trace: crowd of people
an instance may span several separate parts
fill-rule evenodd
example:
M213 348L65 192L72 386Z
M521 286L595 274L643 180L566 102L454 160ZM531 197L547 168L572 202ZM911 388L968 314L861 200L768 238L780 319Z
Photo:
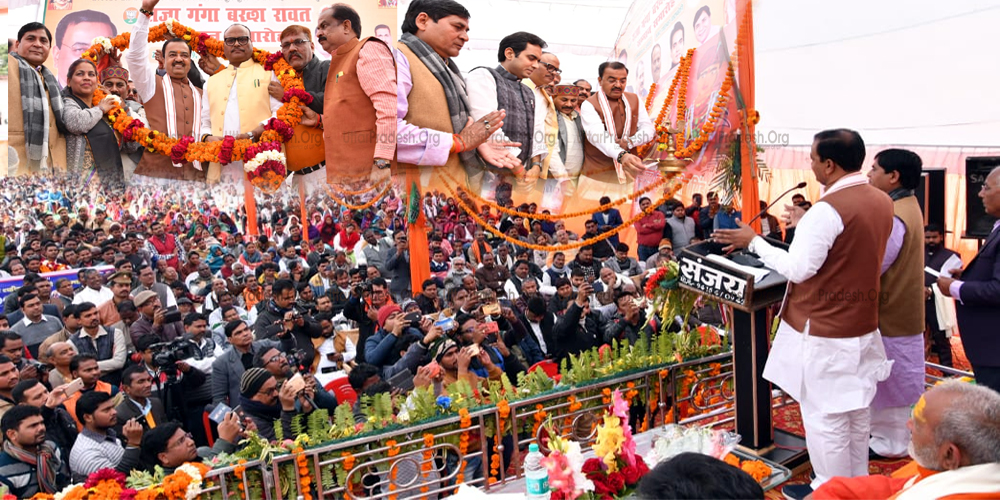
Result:
M102 117L114 99L93 103L98 83L156 130L209 142L259 138L287 95L272 74L252 59L251 32L237 23L222 33L226 62L204 55L197 64L209 78L202 84L184 39L166 40L155 69L143 58L155 0L143 0L124 69L110 53L97 64L81 58L70 63L65 86L43 65L54 40L42 23L23 25L11 53L11 166L21 177L5 178L1 187L0 274L5 294L0 320L0 425L4 434L0 482L20 497L53 492L102 468L171 471L185 462L235 452L249 430L267 439L290 435L294 417L347 404L363 420L359 396L393 393L398 407L413 387L442 388L461 379L480 389L505 376L512 382L537 363L558 362L593 347L681 331L680 319L658 317L642 294L647 276L689 245L710 240L732 249L747 248L790 282L764 376L800 403L815 480L784 489L788 498L851 498L852 480L868 475L868 456L912 457L927 470L917 484L961 485L997 461L1000 435L980 430L998 427L999 345L988 333L997 318L997 229L968 266L942 244L944 228L925 224L914 194L923 165L911 151L892 149L876 154L869 177L861 176L866 151L859 133L841 128L817 133L811 152L812 171L825 190L814 205L798 194L781 222L761 205L761 235L740 221L744 214L712 193L663 202L635 222L635 246L614 234L626 224L618 208L597 211L579 229L547 216L625 196L645 169L638 148L654 139L654 126L636 94L627 91L628 69L622 62L601 63L594 88L584 79L562 86L559 59L538 35L518 31L499 41L497 66L460 72L453 59L468 39L470 12L452 0L413 0L404 16L398 45L361 37L361 19L342 3L323 10L314 29L290 25L281 34L282 53L313 97L285 150L293 181L257 198L251 211L243 187L218 180L243 177L242 162L178 162L124 140ZM925 334L944 365L952 364L948 302L953 297L968 357L981 389L951 385L924 393ZM988 213L1000 217L1000 170L993 171L979 194ZM722 326L726 308L703 300L694 315L702 322ZM313 54L313 37L326 51L346 56L323 62ZM324 95L331 73L349 97ZM479 478L483 463L470 458L463 477ZM912 488L912 483L875 486L893 494ZM501 459L507 464L514 441L506 435ZM340 180L373 180L366 190ZM638 197L640 209L652 209L652 197ZM205 426L204 413L221 415Z

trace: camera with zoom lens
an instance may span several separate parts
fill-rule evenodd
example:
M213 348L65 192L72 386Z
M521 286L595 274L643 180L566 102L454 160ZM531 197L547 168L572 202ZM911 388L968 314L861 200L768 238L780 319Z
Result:
M203 355L202 351L193 341L186 339L177 339L170 342L166 342L154 344L150 347L153 351L152 366L165 371L176 368L177 362L187 359L202 359Z
M366 280L353 286L352 293L356 296L360 297L367 293L372 293L372 285L370 281Z

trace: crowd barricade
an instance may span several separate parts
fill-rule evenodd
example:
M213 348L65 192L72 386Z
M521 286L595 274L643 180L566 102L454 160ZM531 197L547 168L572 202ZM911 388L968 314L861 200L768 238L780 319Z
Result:
M600 379L577 387L562 387L530 397L471 410L464 428L461 416L454 414L428 421L355 436L314 447L297 454L285 454L212 470L207 476L200 499L278 500L303 498L326 499L370 499L437 498L456 489L458 480L488 490L523 477L521 466L527 445L546 433L545 427L580 442L582 450L589 450L596 439L595 427L616 388L630 402L634 432L669 423L715 425L732 420L732 352L728 352L675 364L655 366ZM474 467L480 471L476 479L461 478ZM470 437L465 455L461 454L463 434ZM302 483L311 479L315 486L304 491ZM304 482L303 471L310 476Z

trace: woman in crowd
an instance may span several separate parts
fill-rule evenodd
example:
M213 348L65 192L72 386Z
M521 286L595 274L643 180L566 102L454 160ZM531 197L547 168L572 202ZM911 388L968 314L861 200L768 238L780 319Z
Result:
M102 183L121 184L124 180L124 171L120 152L134 152L139 146L135 143L122 143L121 139L108 122L103 119L106 112L112 108L115 97L110 95L96 105L93 104L93 96L99 85L97 68L90 60L80 59L71 64L67 77L68 85L63 91L64 109L64 122L69 133L67 137L67 155L69 170L82 173L89 180L94 172Z

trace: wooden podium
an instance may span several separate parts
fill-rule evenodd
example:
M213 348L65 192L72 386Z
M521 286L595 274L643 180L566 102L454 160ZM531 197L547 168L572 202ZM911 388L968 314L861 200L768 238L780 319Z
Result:
M735 431L742 436L741 445L784 465L796 461L805 453L789 449L805 448L801 438L779 431L775 433L772 420L771 384L762 376L769 349L770 326L767 321L767 307L783 300L786 288L787 279L776 271L765 267L753 267L744 261L741 267L730 258L722 255L722 245L714 242L705 242L685 247L678 256L680 268L680 286L732 306L734 310L732 343L733 347L735 395ZM768 238L770 244L787 250L788 245Z

